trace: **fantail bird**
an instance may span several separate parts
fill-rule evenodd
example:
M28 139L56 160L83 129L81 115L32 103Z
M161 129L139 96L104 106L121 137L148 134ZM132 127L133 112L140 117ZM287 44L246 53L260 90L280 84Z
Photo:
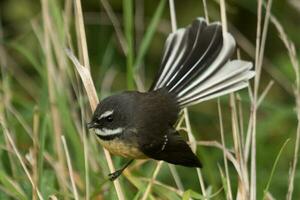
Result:
M203 18L197 18L193 23L185 28L178 29L176 32L169 34L165 44L164 52L159 70L148 92L127 91L106 98L98 104L91 121L88 125L89 129L94 129L96 134L100 139L100 143L109 151L114 154L132 159L121 169L109 175L111 180L115 180L130 163L135 159L151 158L157 160L163 160L169 163L190 167L201 167L201 163L188 145L174 128L180 110L186 107L230 93L234 92L248 86L248 80L252 78L255 74L251 69L253 63L240 60L229 60L233 53L235 48L235 41L231 34L222 32L222 28L220 23L215 23L207 24Z

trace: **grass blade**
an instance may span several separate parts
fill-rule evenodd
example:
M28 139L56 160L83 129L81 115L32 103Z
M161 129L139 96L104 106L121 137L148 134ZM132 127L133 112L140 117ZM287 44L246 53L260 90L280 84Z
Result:
M12 196L13 194L15 198L18 199L23 200L27 200L25 193L23 192L21 188L2 171L0 171L0 182L5 188L5 189L9 191Z
M268 180L267 184L264 190L264 194L262 199L266 199L267 195L272 179L275 172L276 167L278 163L280 157L284 149L288 143L289 143L290 139L287 139L284 143L280 149L278 154L277 155L271 171L270 176Z

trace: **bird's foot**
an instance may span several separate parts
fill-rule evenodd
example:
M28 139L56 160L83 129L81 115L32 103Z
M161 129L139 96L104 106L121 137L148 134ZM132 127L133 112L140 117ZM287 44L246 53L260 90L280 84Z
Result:
M109 180L112 181L116 180L121 174L122 174L123 170L118 170L114 172L109 174L108 177L109 175Z

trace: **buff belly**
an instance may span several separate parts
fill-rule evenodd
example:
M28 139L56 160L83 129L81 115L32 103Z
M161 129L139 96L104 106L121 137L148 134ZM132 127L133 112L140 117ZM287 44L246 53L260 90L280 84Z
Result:
M137 145L129 144L131 143L126 143L122 140L118 139L108 140L103 140L99 139L100 142L102 146L103 146L111 153L115 155L116 155L128 158L139 159L143 159L148 157L140 151L138 150Z

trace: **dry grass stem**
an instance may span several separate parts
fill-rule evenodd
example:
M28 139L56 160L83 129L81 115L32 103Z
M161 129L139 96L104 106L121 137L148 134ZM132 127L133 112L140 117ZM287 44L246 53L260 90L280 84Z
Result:
M30 173L27 168L23 160L21 155L18 150L9 132L1 120L0 122L3 129L4 134L12 148L18 159L23 169L33 188L36 192L39 199L42 200L44 199L41 194L37 186L38 185L35 185L34 181L30 174Z
M113 83L113 81L114 81L117 74L117 71L113 68L111 68L107 70L103 79L101 86L101 94L106 94L111 92L111 87Z
M292 41L291 42L279 21L272 15L270 17L271 22L275 25L275 26L279 34L280 39L281 39L285 46L288 51L288 55L290 59L293 69L295 73L295 85L297 88L300 84L300 80L299 63L296 51L295 46Z
M72 61L76 68L76 69L80 76L89 100L90 105L93 112L96 108L98 103L98 98L90 72L87 68L81 65L78 60L75 56L70 50L66 50L66 52L69 57ZM115 170L112 159L110 154L107 150L103 148L105 156L110 172L114 172ZM119 199L121 200L125 199L121 186L118 179L113 182Z
M70 28L72 16L72 11L73 5L72 0L65 0L64 9L64 26L65 32L68 42L68 44L71 44Z
M282 26L278 20L273 16L271 15L270 19L271 21L275 26L279 34L280 38L284 44L288 52L289 57L295 74L294 93L296 104L297 120L297 124L296 139L295 144L294 155L290 172L289 176L289 180L288 184L289 184L286 198L287 200L291 200L293 195L294 185L294 180L296 175L296 171L298 160L299 155L300 137L300 82L299 63L296 51L295 46L289 39Z
M122 49L125 55L127 55L128 49L128 48L125 37L121 29L120 23L117 17L113 11L108 1L106 0L100 0L111 22L114 28L118 39L120 43Z
M251 150L251 175L250 196L250 200L255 200L256 198L256 143L256 132L258 101L258 94L260 78L263 60L266 40L268 29L270 14L271 10L272 0L268 0L267 7L262 33L261 30L262 8L262 1L260 0L258 2L258 12L257 17L258 15L257 24L256 49L256 54L255 65L256 75L254 81L254 94L252 104L252 132L251 143L252 141ZM262 39L261 37L262 34Z
M34 183L34 185L38 186L39 185L38 168L37 163L38 165L38 151L39 145L38 141L39 135L39 124L40 118L39 113L37 108L36 106L34 110L33 123L33 153L32 151L33 156L32 169L32 175ZM33 190L33 199L36 200L37 198L37 194L36 190Z
M153 185L156 185L161 186L165 188L171 192L173 192L180 196L184 195L183 194L183 192L182 191L175 188L162 183L159 181L151 179L145 178L141 178L142 181L151 182L152 182Z
M240 169L239 164L236 159L233 155L232 152L231 152L227 149L223 147L223 145L216 141L197 141L196 143L197 145L213 147L220 149L221 151L225 152L226 158L232 163L235 168L236 172L237 172L238 176L242 176L241 170Z
M292 95L293 95L293 90L289 83L288 78L283 75L278 66L275 66L269 59L265 57L263 61L263 66L264 66L263 70L267 73L275 80L276 84L280 86L286 92ZM230 28L230 30L233 34L240 48L247 53L250 57L255 58L255 47L251 42L251 41L244 36L240 31L231 24L228 21L228 24ZM252 96L250 96L252 102Z
M209 22L209 18L207 6L207 1L206 0L202 0L202 2L204 10L205 18L207 22L208 24Z
M183 110L184 114L185 124L186 126L189 140L191 143L191 147L194 153L196 153L197 147L197 141L196 141L194 136L193 135L190 123L187 109L186 108ZM201 171L198 167L197 170L196 168L197 172L199 181L201 190L203 195L206 199L207 196L204 181Z
M56 174L64 194L67 191L66 184L65 164L63 156L63 150L61 146L60 140L61 134L61 121L56 102L55 92L56 88L55 73L56 75L55 67L53 61L52 50L50 40L49 32L48 30L51 25L49 11L49 4L48 0L42 0L42 10L44 26L44 33L43 37L44 45L44 52L46 61L47 71L48 90L50 105L51 116L55 140L54 148L56 149L58 158L60 164L59 165L61 169L60 174Z
M251 148L251 160L250 175L251 178L250 183L250 200L256 200L256 105L258 86L259 80L256 75L254 79L254 92L251 111L251 124L248 125L253 127L251 127L251 132L248 133L252 135L249 138L249 142L251 141L251 147L250 146L250 145L246 146L247 147ZM257 11L257 26L256 41L255 62L255 72L260 71L259 60L260 51L261 37L261 28L262 8L262 1L258 0L257 5L258 6ZM250 152L250 151L246 149L247 152Z
M173 32L177 30L176 16L175 9L174 1L173 0L169 0L170 11L172 26L172 30ZM158 174L162 164L162 161L160 161L157 166L153 175L152 178L153 181L148 184L150 185L148 185L145 193L144 194L142 199L146 199L150 192L152 185L152 183L155 179L157 175ZM171 168L169 164L169 166L170 170L173 177L176 183L179 188L183 188L181 181L177 173L175 168ZM178 127L179 127L182 121L180 120L179 120Z
M76 68L82 80L82 82L86 91L91 107L91 108L93 112L96 108L99 101L97 95L96 91L89 69L81 65L78 60L75 56L71 51L72 50L67 49L66 52L68 56L71 60Z
M153 174L151 179L150 180L145 192L142 198L140 199L145 200L148 198L148 197L151 191L152 186L160 170L163 163L163 161L160 161L158 162Z
M82 51L83 56L83 60L84 66L86 66L89 70L90 68L90 66L88 54L88 50L87 46L85 30L83 17L82 10L81 1L79 0L75 0L75 8L76 14L78 21L79 22L75 24L78 26L79 34L78 40L79 38L80 42L80 46Z
M237 92L236 97L237 102L238 100L238 106L237 106L239 122L239 127L241 138L241 147L243 151L243 155L242 156L244 155L245 150L244 148L245 142L244 125L244 119L243 112L242 101L241 97ZM246 162L245 158L244 161L245 162Z
M238 113L234 94L230 94L230 102L231 116L233 139L235 154L241 174L241 176L239 176L237 198L247 199L249 195L248 173L247 170L246 164L243 156L242 141L240 134L239 126ZM221 16L222 25L223 33L226 33L228 30L226 14L226 5L224 0L220 0L220 4Z
M257 107L259 107L265 98L268 93L272 87L274 83L274 82L275 81L271 80L266 87L260 96L257 102Z
M223 34L228 32L227 20L226 13L226 9L225 0L220 0L220 4L221 20L222 24Z
M174 0L169 0L170 14L171 18L171 22L172 32L175 32L177 30L177 26L176 13L175 9Z
M225 176L227 184L228 190L227 199L231 200L233 199L231 185L230 181L230 177L228 169L228 165L225 151L222 151L223 155L224 164L225 168ZM222 111L220 103L220 102L219 98L217 103L218 107L218 112L220 128L221 141L224 149L226 149L224 134L223 122Z
M175 182L177 187L180 191L184 191L184 188L182 182L176 169L174 165L170 164L168 164L170 170Z
M65 152L65 154L67 162L69 173L70 178L72 186L73 193L75 200L79 200L79 198L75 183L74 179L74 175L72 166L70 156L68 150L68 149L65 138L62 134L61 138L62 142Z
M7 104L6 107L7 111L9 111L17 120L22 126L23 127L25 131L32 140L34 140L34 137L32 135L33 130L31 128L27 123L25 119L22 116L11 104Z
M0 84L1 93L0 94L0 124L6 125L7 123L6 115L7 111L7 108L10 107L11 103L11 98L12 94L10 88L7 73L8 75L8 68L9 70L8 64L8 60L6 50L3 44L3 43L0 42L0 64L1 70L0 77L2 78ZM12 167L12 175L15 176L16 174L16 167L13 163L13 161L12 154L8 154L8 159L9 163ZM5 142L5 146L4 148L10 153L14 151L11 149L11 145L9 145L9 141L8 141L7 137L4 137ZM0 19L0 40L4 42L3 33L2 22Z
M264 20L264 24L262 32L262 36L260 45L259 50L259 55L258 60L259 58L256 68L256 80L255 78L257 90L254 90L257 92L259 85L258 87L260 80L262 67L264 56L265 47L267 36L269 24L271 12L271 8L273 0L268 0L266 11L266 14Z

